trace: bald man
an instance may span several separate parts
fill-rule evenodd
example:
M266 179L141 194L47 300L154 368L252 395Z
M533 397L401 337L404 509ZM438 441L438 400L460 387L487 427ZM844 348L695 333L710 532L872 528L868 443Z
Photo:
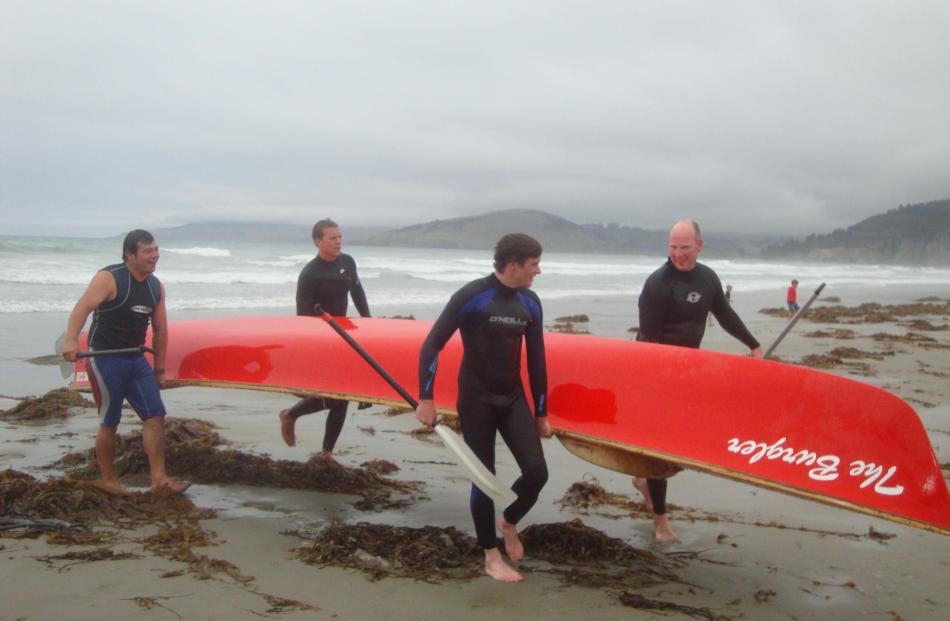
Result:
M669 237L669 254L667 263L650 275L644 284L638 303L640 324L637 340L647 342L694 348L699 348L705 331L707 317L711 311L724 330L747 346L753 357L762 358L763 350L730 305L719 278L713 270L697 261L703 242L699 225L691 220L680 220L673 225ZM633 481L634 486L643 494L647 505L652 510L656 539L660 541L678 541L666 514L667 479L645 479L637 477Z

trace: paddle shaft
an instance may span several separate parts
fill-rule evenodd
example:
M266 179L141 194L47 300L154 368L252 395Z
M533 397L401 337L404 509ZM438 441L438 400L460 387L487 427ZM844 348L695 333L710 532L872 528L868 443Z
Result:
M143 345L143 346L116 349L83 351L77 353L77 358L95 357L105 355L137 354L146 353L156 354L152 348Z
M317 304L314 309L318 316L326 322L335 331L391 386L395 389L410 406L414 409L418 406L418 402L382 367L354 340L338 323L330 314L323 311L321 305Z
M821 285L815 290L813 294L797 312L793 316L788 322L784 329L768 349L764 352L763 359L767 359L774 351L795 324L819 295L827 283L821 283Z

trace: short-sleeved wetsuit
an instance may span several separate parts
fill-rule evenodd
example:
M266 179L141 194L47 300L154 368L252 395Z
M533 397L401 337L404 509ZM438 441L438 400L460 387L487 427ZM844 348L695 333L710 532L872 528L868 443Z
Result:
M494 473L496 429L500 433L517 461L522 474L511 488L519 498L504 510L504 519L515 525L534 505L548 475L540 440L525 394L520 374L522 342L526 344L529 379L536 416L546 416L546 398L547 382L544 349L542 308L537 295L528 288L509 288L493 274L469 283L454 294L429 333L421 349L419 365L420 399L433 398L438 354L457 329L461 332L464 351L458 378L458 395L457 408L465 441L488 468ZM494 502L473 484L470 504L479 544L486 549L496 548Z
M370 313L366 296L357 273L356 263L350 255L341 253L332 261L326 261L318 255L308 263L299 274L296 293L297 316L316 316L313 305L320 304L324 311L335 316L345 316L348 308L348 297L352 297L354 304L362 317L369 317ZM320 397L305 397L287 411L293 419L329 408L323 442L323 450L328 452L332 451L344 425L347 411L348 402L344 400Z
M759 343L749 331L732 307L722 288L721 281L712 269L698 262L692 270L685 272L678 270L669 258L666 264L651 274L644 284L639 300L640 329L636 340L698 349L704 335L708 315L711 311L721 326L730 334L752 349L759 347ZM655 514L661 515L665 513L666 479L648 479L648 486Z
M115 299L103 303L95 309L90 328L88 344L91 350L123 349L144 345L148 327L162 296L161 282L151 273L142 281L136 280L124 264L114 264L100 270L110 272L115 281L117 294ZM122 403L127 400L142 420L158 416L164 416L166 412L153 371L142 353L95 356L87 359L86 367L99 413L100 425L116 428L120 420Z

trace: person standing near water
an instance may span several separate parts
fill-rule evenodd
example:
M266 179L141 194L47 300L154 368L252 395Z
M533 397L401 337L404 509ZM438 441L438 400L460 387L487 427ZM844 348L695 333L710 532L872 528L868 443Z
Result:
M797 293L798 281L793 279L787 290L787 300L788 310L793 314L799 310L799 306L797 302Z
M75 362L78 354L78 337L89 315L93 314L88 341L89 349L95 351L135 348L144 345L148 328L151 323L155 368L151 368L143 353L99 355L87 358L87 372L99 415L99 425L95 446L96 459L100 472L99 486L112 493L123 494L129 493L119 482L113 464L116 436L123 403L126 399L143 422L143 447L149 462L152 491L182 493L190 484L172 480L166 473L164 424L166 412L159 390L165 385L164 368L168 336L164 287L154 275L160 254L157 243L149 232L139 229L128 233L123 242L123 262L105 267L96 274L69 315L62 355L66 361Z
M370 317L370 312L366 295L358 277L355 260L349 255L342 253L342 236L339 226L329 218L317 221L312 230L312 239L318 251L317 256L308 263L299 274L296 295L297 316L317 316L313 306L320 304L325 312L337 317L346 316L350 296L361 317ZM296 446L295 423L299 417L329 409L321 451L328 456L332 451L344 425L349 401L322 397L304 397L297 404L279 413L280 429L283 440L289 446Z
M699 225L691 220L680 220L673 225L669 237L669 253L667 263L647 277L638 300L640 327L636 340L698 349L704 336L707 316L711 312L726 331L749 347L752 356L762 358L763 350L727 301L719 278L711 268L697 262L703 242ZM655 535L658 541L678 541L666 514L667 479L635 477L632 484L643 494L646 503L653 515Z

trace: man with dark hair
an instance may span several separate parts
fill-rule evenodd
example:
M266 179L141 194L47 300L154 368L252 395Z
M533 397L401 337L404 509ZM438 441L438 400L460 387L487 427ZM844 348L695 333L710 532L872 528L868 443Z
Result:
M109 354L87 358L87 372L99 412L100 424L96 440L96 457L100 472L100 487L114 493L128 493L119 482L113 466L116 432L121 416L122 403L126 398L143 422L143 446L149 461L152 490L179 494L189 485L169 479L165 466L164 420L166 412L158 389L164 386L164 364L167 346L167 318L164 289L154 274L159 257L158 247L151 234L143 230L132 230L123 241L123 263L108 266L97 272L69 316L62 356L73 363L77 358L79 334L89 314L93 313L88 342L89 350L127 349L144 345L149 323L152 327L155 368L151 368L143 354Z
M649 276L644 284L638 301L640 325L637 340L699 349L704 334L707 316L711 312L726 331L749 347L752 356L762 358L762 348L746 327L727 300L718 277L713 270L697 261L703 242L699 225L692 220L680 220L673 225L669 237L669 254L667 263ZM656 538L660 541L676 541L677 537L671 529L666 513L667 479L645 479L637 477L633 480L635 486L644 496L647 505L652 511Z
M496 525L502 531L508 556L516 563L525 555L516 525L535 503L548 474L539 436L550 437L551 430L546 417L546 395L547 385L541 304L536 294L529 288L540 269L541 244L525 234L508 234L500 239L495 250L493 274L471 282L455 293L433 326L422 347L419 360L420 398L415 417L431 429L436 417L433 397L438 355L456 330L460 330L464 351L459 373L457 407L464 439L489 470L494 472L496 431L500 433L519 465L521 475L512 487L518 498L496 519L493 500L473 485L471 495L471 510L479 544L485 552L485 572L496 580L515 583L524 577L505 562L496 544ZM531 414L520 375L522 342L526 344L529 378L535 414Z
M299 274L296 295L297 316L316 316L314 306L319 303L325 312L335 316L345 316L348 308L348 296L352 297L354 304L362 317L370 317L370 312L366 296L357 274L356 263L350 255L342 253L342 236L338 225L330 219L324 219L317 222L312 229L312 238L318 251L317 256L308 263ZM344 400L320 397L304 397L294 406L279 413L281 434L287 446L296 446L295 423L297 418L323 410L328 410L322 449L327 456L331 453L342 430L346 417L348 402Z

